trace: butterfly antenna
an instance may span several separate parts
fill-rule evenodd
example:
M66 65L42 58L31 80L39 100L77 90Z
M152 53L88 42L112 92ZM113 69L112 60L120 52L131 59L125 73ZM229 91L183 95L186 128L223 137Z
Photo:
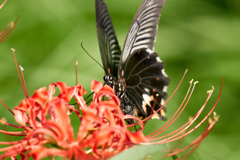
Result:
M92 100L92 99L87 102L85 103L88 104L92 101Z
M104 69L102 65L95 59L89 54L83 46L83 42L81 42L81 46L82 48L88 55L89 56L102 68L103 68L103 71Z
M84 99L85 101L95 92L93 92L90 94ZM88 102L86 102L86 104L90 103L92 101L92 97ZM77 105L79 103L74 103L72 104L68 104L71 105Z
M84 100L88 99L91 95L93 95L94 92L93 92L87 96Z

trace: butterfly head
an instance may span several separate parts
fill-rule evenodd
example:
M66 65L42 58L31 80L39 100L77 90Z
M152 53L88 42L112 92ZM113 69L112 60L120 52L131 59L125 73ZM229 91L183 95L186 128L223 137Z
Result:
M113 77L115 76L107 75L105 75L103 78L103 79L107 85L108 85L112 86L114 79L117 79Z

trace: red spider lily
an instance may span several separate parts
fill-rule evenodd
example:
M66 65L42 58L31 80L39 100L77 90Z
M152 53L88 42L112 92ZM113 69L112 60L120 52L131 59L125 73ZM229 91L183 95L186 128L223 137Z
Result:
M1 122L10 126L22 129L24 130L19 132L0 131L1 132L8 135L23 136L22 140L11 142L0 142L0 144L9 145L8 147L0 148L0 152L4 152L0 157L2 159L9 157L14 158L19 154L23 160L32 157L35 159L39 159L50 156L59 156L68 159L107 159L125 150L138 144L145 145L168 143L182 138L189 134L197 128L210 116L217 104L221 94L221 90L217 101L211 110L201 122L191 129L189 128L199 116L206 105L213 91L210 91L206 101L194 117L185 124L173 132L163 136L161 135L180 115L186 106L192 94L195 84L190 92L191 84L185 98L177 111L169 121L157 131L145 136L142 131L144 126L143 123L147 121L151 116L144 120L128 115L124 115L120 108L120 102L118 98L110 87L106 85L102 86L102 82L92 81L91 89L94 90L93 101L88 107L83 97L87 93L81 85L69 86L62 82L53 83L49 85L48 89L45 87L36 90L32 97L28 96L23 74L22 79L17 66L19 76L26 98L22 100L19 106L15 107L13 112L15 119L20 125L9 124L1 119ZM203 134L200 136L189 145L183 148L174 148L170 150L165 150L167 156L173 156L189 148L193 148L190 151L183 155L180 159L186 158L199 146L202 141L209 133L218 119L218 115L214 115L214 118L210 120L208 125ZM69 110L73 111L79 118L80 124L76 138L74 139L73 129L70 117L68 113ZM127 128L137 124L126 125L125 119L133 119L141 125L139 131L131 131ZM76 99L78 110L72 105L68 105L71 99ZM55 90L56 86L60 90L60 94L55 96ZM107 100L103 100L103 97L107 97ZM17 67L16 58L15 61ZM3 104L7 107L0 99ZM177 88L173 94L176 92Z
M13 141L8 143L12 146L0 149L0 151L7 151L0 158L22 154L29 150L25 157L33 156L36 159L40 159L47 156L62 156L71 159L78 159L82 158L93 159L107 158L120 152L125 149L141 142L148 142L147 138L139 131L134 134L127 130L127 126L124 121L124 116L119 106L119 101L117 97L109 86L104 86L99 89L95 81L93 81L92 90L99 90L94 96L93 102L87 107L82 95L86 93L80 84L75 87L67 86L62 82L53 83L49 85L49 90L45 87L38 89L33 96L25 99L21 101L20 105L14 108L15 119L25 131L21 132L21 134L25 134L25 138L13 144ZM67 109L71 109L78 115L81 122L76 140L74 140L73 129L70 122L70 118L67 113ZM68 104L72 97L76 99L82 113L82 117L80 114L74 107ZM106 96L111 97L111 100L101 101L101 96ZM58 149L54 148L49 148L43 147L47 144L56 145ZM56 86L60 89L60 95L54 96ZM48 115L51 118L47 118ZM9 134L6 131L5 134Z

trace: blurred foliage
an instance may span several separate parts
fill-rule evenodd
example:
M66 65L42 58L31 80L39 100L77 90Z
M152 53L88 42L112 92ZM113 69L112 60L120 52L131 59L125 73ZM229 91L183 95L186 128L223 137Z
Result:
M155 49L165 63L166 71L171 81L168 90L169 96L174 91L185 70L189 69L187 76L177 93L167 105L167 116L171 117L181 102L187 90L188 83L192 78L199 81L192 98L184 112L172 127L172 131L187 121L189 116L193 116L202 105L207 97L207 92L213 84L215 91L200 119L204 117L216 101L220 88L222 75L224 83L222 96L216 110L220 116L220 120L210 134L203 142L196 152L192 155L191 159L214 159L219 160L226 159L230 160L239 159L240 143L239 133L240 95L240 74L239 70L240 66L240 31L240 0L168 0L162 12ZM17 25L12 33L0 46L0 98L11 108L19 104L24 95L19 82L12 54L11 48L15 49L18 62L25 68L24 72L28 90L31 96L36 89L57 81L63 81L70 85L75 85L75 61L78 60L78 75L79 81L89 93L91 79L102 80L104 72L83 50L80 45L82 41L85 48L97 61L101 62L97 39L94 1L74 0L67 1L63 0L33 0L15 1L8 1L0 11L0 31L4 28L9 21L14 21L19 14L20 18ZM125 0L106 0L120 45L122 46L133 18L142 0L129 1ZM145 127L148 134L161 126L164 122L154 120ZM185 139L186 145L203 132L204 125ZM10 122L14 123L13 116L1 105L1 112L0 117L5 117ZM0 136L0 140L4 141L6 137ZM77 127L79 122L72 122Z

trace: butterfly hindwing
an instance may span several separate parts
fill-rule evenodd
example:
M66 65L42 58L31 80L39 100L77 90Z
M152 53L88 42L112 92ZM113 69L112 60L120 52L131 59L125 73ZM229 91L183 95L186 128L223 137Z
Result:
M121 78L124 83L126 89L126 93L131 100L136 105L139 116L146 117L150 115L157 110L164 104L164 100L166 99L167 95L166 90L167 92L167 85L169 84L169 80L164 70L164 65L157 53L149 49L142 49L132 54L131 54L123 64L124 68L120 70L122 74ZM157 113L159 114L154 114L153 118L159 118L163 120L166 119L165 114L165 106Z
M117 77L118 67L120 59L121 51L116 38L111 19L106 5L103 1L104 0L97 0L95 1L96 15L96 19L97 31L99 46L103 65L105 72L105 74L109 74L115 76L113 77Z

